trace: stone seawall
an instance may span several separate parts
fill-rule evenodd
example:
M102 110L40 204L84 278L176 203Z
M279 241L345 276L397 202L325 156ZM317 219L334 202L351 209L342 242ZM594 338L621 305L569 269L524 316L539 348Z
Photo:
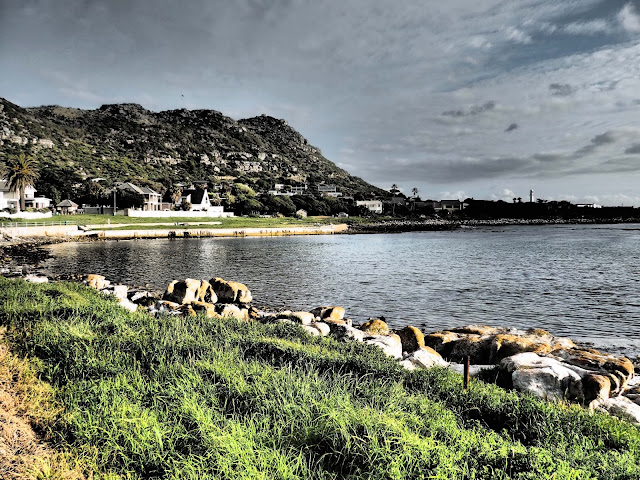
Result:
M188 238L211 237L234 237L267 236L312 235L322 235L342 233L347 231L348 226L344 224L335 225L300 227L254 228L218 229L160 229L138 230L94 230L86 232L87 236L92 238L107 239L163 238Z

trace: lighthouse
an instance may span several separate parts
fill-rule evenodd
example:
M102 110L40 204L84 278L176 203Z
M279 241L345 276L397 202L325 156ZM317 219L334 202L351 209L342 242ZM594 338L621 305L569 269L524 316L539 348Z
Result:
M533 203L534 201L534 192L532 188L530 191L530 203Z

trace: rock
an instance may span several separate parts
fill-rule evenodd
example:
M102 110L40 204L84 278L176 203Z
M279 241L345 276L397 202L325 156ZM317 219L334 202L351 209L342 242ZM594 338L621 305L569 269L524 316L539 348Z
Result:
M321 332L316 328L312 326L303 324L302 327L306 332L313 336L321 336Z
M634 372L633 363L628 359L624 357L616 355L603 353L592 349L571 349L565 350L554 351L553 355L558 357L570 364L597 371L605 371L613 374L619 376L622 381L622 389L633 376Z
M203 313L209 318L216 316L216 309L215 304L211 303L198 301L195 301L190 304L196 314Z
M424 336L425 346L428 346L439 352L442 356L447 357L453 348L453 342L462 337L458 334L450 331L441 331L439 332L435 332Z
M332 323L327 325L331 330L331 334L337 339L348 341L348 340L361 341L361 343L368 334L359 329L346 325L341 325Z
M311 313L323 320L344 320L345 310L343 307L330 306L328 307L318 307L312 310Z
M48 283L49 281L48 277L44 276L40 276L33 274L29 274L24 277L24 280L31 283L35 283L39 284L44 283Z
M365 336L364 343L374 345L382 350L387 355L393 358L400 359L402 358L402 344L400 338L397 334L392 334L388 335L374 335L366 337Z
M470 377L476 377L480 375L484 370L490 370L496 367L493 365L477 365L471 364L469 369L469 373ZM460 374L464 374L464 364L451 362L447 365L450 371L451 370L455 372Z
M242 309L237 306L233 304L215 304L215 310L216 314L221 317L232 317L241 320L249 320L248 309Z
M178 310L182 316L189 317L195 317L197 314L193 307L189 304L184 304L180 306Z
M434 366L439 366L446 367L448 364L436 351L429 347L420 347L420 348L405 356L402 362L408 362L418 368L430 368Z
M181 304L187 304L198 301L209 303L216 303L217 299L216 295L208 282L204 280L189 279L183 280L175 280L169 284L162 298L166 300Z
M179 310L181 305L177 303L164 300L159 300L156 304L156 310L161 313L165 313L180 314Z
M636 404L629 399L623 396L609 398L597 404L597 409L604 411L612 415L635 424L640 424L640 405Z
M138 305L132 302L125 297L126 298L119 298L119 305L127 310L131 312L133 312L137 311L138 307Z
M252 296L250 290L242 283L231 281L226 281L221 278L212 278L209 283L210 283L219 301L225 303L250 303L252 300Z
M297 312L286 311L278 313L277 319L288 319L303 325L310 325L315 320L315 316L309 312Z
M562 364L562 362L554 358L542 357L532 352L518 354L504 359L500 363L500 368L511 374L511 378L514 388L523 392L527 392L544 399L553 400L565 399L565 395L575 398L584 398L581 377L577 372Z
M505 329L497 327L493 327L484 325L479 325L474 324L461 327L450 330L454 333L465 334L482 335L480 336L489 335L495 335L501 333L505 333Z
M402 329L396 332L401 339L403 351L408 353L415 352L424 347L425 347L424 335L419 329L413 326L407 326ZM430 347L427 347L435 352L433 353L438 353ZM437 356L441 358L440 354Z
M388 335L390 332L388 325L383 320L377 319L371 319L359 327L360 330L368 334L377 335Z
M611 393L611 381L607 376L589 373L582 378L583 403L587 404L593 401L603 401L609 398Z
M141 291L133 292L129 291L128 297L130 301L136 304L141 305L145 307L148 307L156 303L158 299L148 292L146 291Z
M331 330L329 325L327 323L321 322L315 322L311 324L312 327L317 329L323 337L329 335Z
M113 287L113 295L115 295L118 299L123 300L128 300L127 293L128 295L128 287L125 285L116 285L114 286Z
M525 336L510 334L497 334L492 339L490 345L490 354L489 363L497 363L504 358L512 356L520 353L531 352L542 354L548 353L552 350L549 342L552 337L548 334L546 340L538 335L529 335ZM543 330L537 330L537 332L546 332Z
M88 274L83 278L83 283L90 287L98 290L102 290L108 287L111 282L105 279L105 277L100 275L94 274Z

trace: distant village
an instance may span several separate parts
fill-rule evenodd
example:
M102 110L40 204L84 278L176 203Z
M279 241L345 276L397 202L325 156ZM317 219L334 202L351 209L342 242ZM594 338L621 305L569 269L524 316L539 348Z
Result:
M51 212L55 214L93 214L112 215L117 214L143 217L200 215L214 217L241 215L273 215L305 217L309 215L329 215L337 217L362 216L377 216L449 218L461 217L478 218L543 218L552 216L587 217L637 216L634 207L603 207L597 204L575 204L565 201L550 201L535 199L532 191L527 199L513 198L512 202L488 200L461 199L423 200L414 187L411 197L403 194L394 183L386 196L361 194L345 195L334 184L302 185L275 184L265 192L256 192L251 187L228 180L215 184L205 181L174 184L162 194L147 186L129 182L116 182L106 188L104 178L95 178L77 186L76 198L65 198L55 204L49 197L37 196L35 187L27 186L24 191L24 210L28 212ZM21 210L19 192L9 187L8 182L0 179L0 212L14 214Z

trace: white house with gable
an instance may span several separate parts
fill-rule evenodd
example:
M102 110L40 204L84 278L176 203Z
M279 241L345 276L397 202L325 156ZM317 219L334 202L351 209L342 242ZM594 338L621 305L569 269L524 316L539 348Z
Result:
M0 210L8 209L12 209L20 210L20 195L18 191L9 189L8 182L4 180L0 180ZM51 199L44 197L36 197L35 195L36 191L34 187L27 187L24 192L25 196L25 208L34 208L36 209L49 208L51 203Z

